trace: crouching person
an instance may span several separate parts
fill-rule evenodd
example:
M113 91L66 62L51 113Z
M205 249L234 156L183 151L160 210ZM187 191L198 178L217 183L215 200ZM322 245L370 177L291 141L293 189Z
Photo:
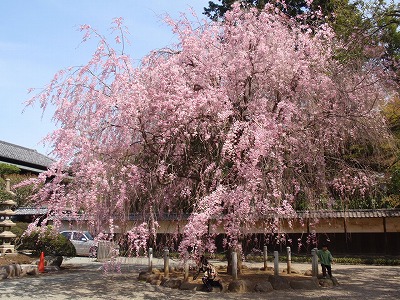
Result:
M217 286L221 288L222 288L221 284L217 281L216 282L217 273L216 269L212 266L204 256L200 257L199 265L199 269L198 274L203 273L202 281L207 291L211 292L213 288L213 286Z

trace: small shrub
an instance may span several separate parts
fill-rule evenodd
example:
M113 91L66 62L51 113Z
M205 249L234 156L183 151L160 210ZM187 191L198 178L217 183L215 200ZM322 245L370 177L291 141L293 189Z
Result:
M28 235L22 237L18 249L27 249L32 250L32 254L37 256L44 251L45 255L66 256L76 256L76 251L74 246L69 240L59 233L54 231L51 226L47 226L43 231L39 229L35 231Z
M4 190L0 189L0 201L12 199L12 197L9 192L8 192Z
M12 227L11 228L11 232L17 235L17 239L22 237L23 233L27 230L29 224L25 222L16 222L16 226Z
M341 257L335 256L334 259L335 263L341 264L358 265L377 265L396 266L400 265L400 257L386 257L376 256L354 257L349 257L345 256ZM311 255L292 255L290 260L294 263L311 263L312 259ZM257 262L262 262L264 258L260 255L256 256L250 255L246 255L246 261ZM286 262L288 256L284 255L279 255L279 262ZM269 262L273 262L274 260L273 255L269 254L268 259Z

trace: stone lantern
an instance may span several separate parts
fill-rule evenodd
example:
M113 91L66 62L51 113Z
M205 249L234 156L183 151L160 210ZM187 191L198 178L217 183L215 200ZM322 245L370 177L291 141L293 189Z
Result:
M17 203L12 200L6 200L4 201L0 201L0 253L3 255L9 253L16 253L14 245L11 244L11 240L17 236L9 230L16 225L10 218L16 213L10 209L17 204Z

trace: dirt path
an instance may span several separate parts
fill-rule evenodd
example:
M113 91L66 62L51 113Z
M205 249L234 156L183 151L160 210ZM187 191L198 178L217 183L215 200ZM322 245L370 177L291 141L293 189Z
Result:
M400 267L334 265L333 269L335 277L339 280L340 286L332 288L323 288L316 290L298 290L276 291L265 294L250 293L242 294L224 293L210 293L174 290L137 281L137 276L140 270L146 268L145 264L123 265L122 274L110 273L106 276L101 270L103 264L94 262L84 263L66 262L68 268L60 272L46 274L34 277L25 277L0 281L0 299L19 299L23 300L42 299L136 299L150 300L167 299L213 299L217 300L230 299L252 300L257 299L275 299L279 300L290 299L398 299L400 294ZM309 265L293 264L293 268L300 270L307 270Z

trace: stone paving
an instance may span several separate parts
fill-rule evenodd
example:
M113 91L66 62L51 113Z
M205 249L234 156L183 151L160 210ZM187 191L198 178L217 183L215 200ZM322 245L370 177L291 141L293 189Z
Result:
M57 272L50 272L36 276L28 276L0 281L0 299L19 299L23 300L42 299L140 299L146 300L167 299L213 299L217 300L230 299L252 300L257 299L358 299L398 299L400 292L400 267L378 266L333 265L333 271L340 284L337 288L323 288L316 290L297 290L275 291L268 293L246 293L242 294L230 293L210 293L194 291L184 291L151 285L137 280L139 272L147 268L147 259L143 258L127 260L122 260L122 273L103 273L103 264L87 258L75 258L64 261L65 270ZM302 271L310 269L310 265L300 264L292 264L292 267ZM162 267L162 260L154 260L153 265L157 267ZM284 269L286 264L281 264L280 269ZM260 266L252 263L249 267ZM179 263L172 260L171 265Z

